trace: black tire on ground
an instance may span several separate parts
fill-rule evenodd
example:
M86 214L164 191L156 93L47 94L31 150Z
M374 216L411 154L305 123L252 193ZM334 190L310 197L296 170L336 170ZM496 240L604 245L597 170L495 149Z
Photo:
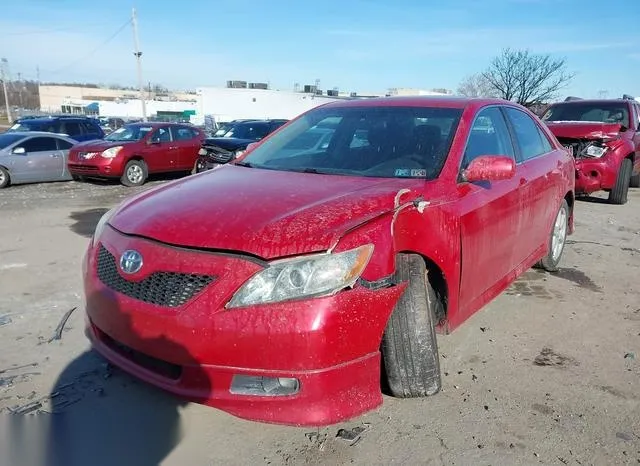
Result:
M429 283L427 276L427 271L424 261L418 254L402 254L397 257L396 266L396 277L399 282L408 281L408 286L395 307L387 324L382 341L382 351L386 377L389 389L393 396L401 398L422 397L435 394L441 389L441 378L435 329L436 319L443 312L443 304Z
M75 181L79 182L83 182L87 179L83 176L79 175L72 175L72 180Z
M125 167L124 172L121 178L121 183L126 186L131 187L139 186L143 185L146 180L148 176L148 172L147 167L144 161L140 160L132 160L127 163Z
M626 204L629 186L630 184L633 167L633 162L629 159L624 159L621 164L617 177L615 185L609 195L609 203L619 205Z
M633 188L640 188L640 172L639 174L633 175L630 180L630 187Z
M5 168L0 166L0 189L8 187L10 185L11 181L9 172Z
M549 236L548 253L536 266L550 272L557 272L559 269L559 264L562 258L567 239L569 218L571 213L567 201L564 199L553 222ZM554 237L556 233L556 224L561 223L561 215L564 219L563 233L559 232L561 242L559 250L554 256Z
M206 171L206 161L203 159L199 157L196 161L194 166L193 173L199 173L205 171Z

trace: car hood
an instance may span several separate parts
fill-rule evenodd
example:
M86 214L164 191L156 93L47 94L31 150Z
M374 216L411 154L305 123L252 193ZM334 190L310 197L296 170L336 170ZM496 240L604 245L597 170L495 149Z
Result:
M227 138L220 137L216 138L208 138L204 140L203 145L210 146L216 146L221 148L225 150L235 150L240 148L244 148L250 144L257 141L249 139L231 138Z
M101 152L112 147L130 145L141 141L116 141L94 140L89 141L81 142L74 145L74 149L76 150L88 152Z
M614 137L619 134L623 125L616 123L608 123L572 121L565 121L561 122L544 122L555 136L559 137L581 139L602 139L608 137Z
M220 168L142 193L123 204L108 223L124 234L136 235L183 247L241 252L267 259L328 250L334 245L345 232L380 215L394 210L399 192L403 203L418 197L418 188L424 186L424 180L389 179L337 176L276 171L226 165Z

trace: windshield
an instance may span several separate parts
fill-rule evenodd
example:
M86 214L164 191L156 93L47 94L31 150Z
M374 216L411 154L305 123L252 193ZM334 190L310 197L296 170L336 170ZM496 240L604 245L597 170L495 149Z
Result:
M393 178L399 177L432 179L438 176L447 157L462 111L461 109L420 107L383 107L320 108L313 110L282 129L252 151L239 164L257 168L327 174Z
M117 129L104 138L105 140L110 141L137 141L143 139L147 134L153 130L152 126L134 125L128 125Z
M10 134L4 133L6 134L0 134L0 150L7 148L7 147L23 138L23 136L19 135Z
M545 113L542 120L552 122L573 121L607 123L617 123L629 126L629 116L627 104L616 102L572 102L570 103L552 105Z
M10 131L22 132L33 131L41 131L43 126L40 122L20 121L11 126Z
M268 125L261 123L256 124L252 123L241 123L231 127L222 137L227 138L233 138L255 140L263 139L268 133Z

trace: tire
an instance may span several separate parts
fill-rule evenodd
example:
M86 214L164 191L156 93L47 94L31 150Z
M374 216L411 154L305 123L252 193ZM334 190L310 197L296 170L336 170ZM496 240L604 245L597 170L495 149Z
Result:
M8 170L3 167L0 166L0 190L9 186L11 182L10 174L9 174Z
M548 243L548 253L536 266L550 272L558 272L559 266L566 244L568 232L568 225L570 214L570 210L567 201L563 200L550 231Z
M72 180L75 181L79 182L83 182L87 179L83 176L79 175L72 175Z
M629 159L624 159L620 166L615 185L609 195L609 203L618 205L622 205L627 203L628 190L630 185L633 168L633 162Z
M148 174L147 166L144 161L140 160L132 160L127 163L125 167L124 172L121 178L121 183L126 186L130 187L134 187L143 185L147 178Z
M629 186L632 188L640 188L640 173L636 175L634 175L631 177Z
M196 161L194 167L194 173L202 173L200 172L206 171L206 161L203 159L199 157Z
M436 394L441 389L441 377L435 327L436 316L443 312L443 304L427 280L427 271L424 261L419 255L404 254L397 257L396 265L396 276L398 281L408 281L408 286L396 305L387 324L382 341L382 352L388 388L393 396L400 398L424 397Z

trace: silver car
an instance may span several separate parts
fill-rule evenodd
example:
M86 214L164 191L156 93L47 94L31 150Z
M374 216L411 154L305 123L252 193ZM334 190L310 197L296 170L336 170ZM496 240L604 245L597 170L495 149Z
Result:
M67 167L67 160L70 148L77 142L67 136L44 132L7 132L0 135L0 189L13 184L54 181L63 181L72 179Z

